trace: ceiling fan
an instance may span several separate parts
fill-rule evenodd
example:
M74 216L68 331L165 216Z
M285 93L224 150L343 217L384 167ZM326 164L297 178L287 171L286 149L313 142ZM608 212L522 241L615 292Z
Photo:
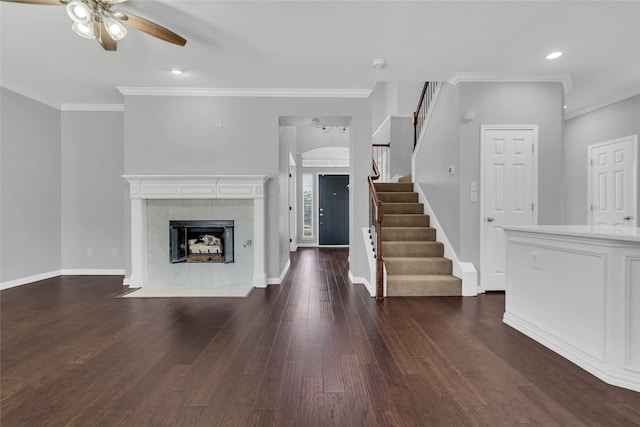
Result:
M79 36L89 39L96 38L103 48L108 51L115 51L117 47L117 41L122 39L128 33L123 23L129 26L165 41L181 46L186 45L186 39L164 27L156 23L130 13L119 10L112 10L113 5L128 0L0 0L10 2L43 5L65 5L67 13L73 22L72 29Z

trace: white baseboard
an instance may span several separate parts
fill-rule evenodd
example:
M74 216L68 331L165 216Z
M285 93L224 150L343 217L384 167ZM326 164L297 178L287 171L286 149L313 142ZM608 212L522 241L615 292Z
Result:
M369 292L371 296L375 296L375 291L369 282L366 278L362 277L353 276L353 275L350 270L348 273L348 277L351 281L352 283L357 284L363 284L365 287Z
M30 276L5 282L0 283L0 290L8 289L14 287L32 283L34 282L64 275L124 275L124 269L63 269Z
M267 285L276 284L281 284L290 267L290 259L289 259L282 270L282 271L279 277L275 278L268 278L267 281Z
M128 277L124 277L123 282L123 286L129 286L130 282L130 278Z
M431 227L437 230L436 234L437 240L444 244L444 256L452 260L453 266L453 275L462 279L462 296L476 296L478 293L478 275L477 271L472 263L462 262L452 247L445 232L441 226L436 216L428 202L420 186L416 182L413 189L419 194L419 202L423 203L425 207L425 213L429 215L430 219Z
M60 271L62 275L120 275L124 276L124 269L64 269Z
M62 274L60 270L55 271L47 272L21 278L13 280L0 283L0 290L8 289L10 288L19 286L59 276Z

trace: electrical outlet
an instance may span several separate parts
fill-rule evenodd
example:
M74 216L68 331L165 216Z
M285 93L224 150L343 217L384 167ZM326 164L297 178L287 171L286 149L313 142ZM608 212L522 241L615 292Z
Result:
M113 248L112 251L112 255L113 257L117 257L118 253L117 248Z
M88 257L92 257L93 255L93 249L91 248L87 248L87 255Z

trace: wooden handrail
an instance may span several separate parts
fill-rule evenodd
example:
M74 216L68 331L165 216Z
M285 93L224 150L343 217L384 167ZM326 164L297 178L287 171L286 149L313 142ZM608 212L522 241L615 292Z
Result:
M369 188L376 208L375 226L376 234L376 299L380 301L384 298L383 279L383 273L384 263L382 255L382 245L381 226L384 215L384 210L382 202L379 198L373 181L374 181L380 178L380 173L377 167L375 160L372 161L373 174L368 177Z
M417 144L419 133L421 129L422 125L422 120L424 120L425 112L423 111L423 107L425 99L429 85L428 81L424 83L424 84L417 107L414 113L413 112L412 122L414 126L414 151Z

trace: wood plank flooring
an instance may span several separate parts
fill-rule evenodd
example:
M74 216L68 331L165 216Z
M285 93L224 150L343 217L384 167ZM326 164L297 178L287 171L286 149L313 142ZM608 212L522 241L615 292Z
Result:
M115 299L123 290L120 277L64 276L0 292L1 326L1 389L0 426L471 426L526 424L541 426L640 426L640 394L608 385L502 323L505 296L493 293L476 297L390 298L379 304L361 286L348 283L347 250L306 248L292 254L292 266L283 284L255 290L247 299Z

